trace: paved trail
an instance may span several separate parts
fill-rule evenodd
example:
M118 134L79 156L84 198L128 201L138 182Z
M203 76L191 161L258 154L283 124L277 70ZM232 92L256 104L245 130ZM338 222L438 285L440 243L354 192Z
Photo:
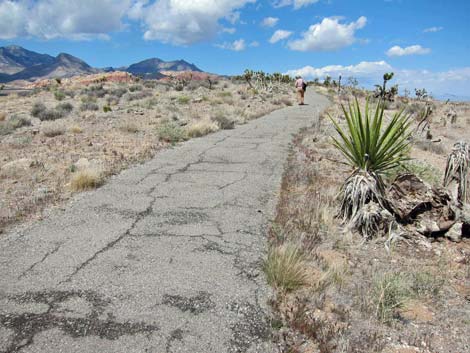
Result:
M46 220L0 235L0 352L119 352L186 353L271 352L266 314L269 291L260 268L261 260L266 250L265 230L272 216L290 141L293 133L310 124L327 105L325 98L308 91L306 98L307 106L296 106L277 111L233 130L225 130L159 153L151 161L123 172L98 190L77 196L64 210L54 212Z

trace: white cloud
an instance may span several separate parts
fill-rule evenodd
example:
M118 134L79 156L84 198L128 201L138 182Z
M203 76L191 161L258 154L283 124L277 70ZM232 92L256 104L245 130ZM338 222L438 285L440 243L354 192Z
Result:
M258 41L253 41L248 45L251 47L259 47L259 45L260 45Z
M271 17L267 17L262 20L261 25L265 27L273 27L278 23L279 19L280 18Z
M291 31L283 30L276 30L273 34L269 40L270 43L273 44L281 40L282 40L286 39L292 35L292 33Z
M355 34L356 30L361 29L367 24L367 18L362 16L357 21L346 24L339 23L340 18L324 18L321 23L318 23L310 26L307 31L302 34L302 38L292 41L288 45L290 49L298 51L332 51L351 45L356 41Z
M423 55L431 53L431 49L422 47L421 45L413 45L403 48L399 46L394 46L387 51L386 54L391 57L397 56L418 55Z
M200 0L196 1L180 0L157 0L156 2L145 7L141 17L143 21L145 30L144 38L148 40L157 40L166 43L170 43L180 45L185 45L204 41L213 38L220 29L219 21L225 19L232 23L238 22L240 14L235 10L243 8L246 4L255 2L257 0Z
M277 8L282 7L293 5L295 10L296 9L300 9L302 7L310 5L315 3L319 1L317 0L278 0L273 3L273 6Z
M290 70L285 73L293 76L300 75L306 79L323 78L327 75L337 79L340 74L345 82L348 76L352 76L359 80L361 86L368 88L372 88L374 84L381 84L384 72L394 72L395 74L391 84L398 84L401 90L406 88L413 92L415 88L425 88L438 97L447 97L451 95L462 98L470 99L470 67L466 67L440 72L434 72L426 70L410 70L400 69L393 67L385 61L379 61L377 62L362 62L356 65L345 66L341 65L333 65L317 68L311 66L307 66L294 70Z
M230 42L226 42L222 44L216 44L216 46L222 49L230 50L235 51L242 51L246 49L246 44L244 39L239 39L229 43Z
M437 26L433 27L427 28L422 31L425 33L432 33L442 31L444 28L440 26Z
M21 36L31 36L46 39L57 38L61 37L75 39L106 38L109 32L121 30L124 26L122 20L131 6L131 0L83 0L79 1L57 0L39 0L35 1L25 0L14 1L8 0L1 0L0 5L0 39L13 38Z

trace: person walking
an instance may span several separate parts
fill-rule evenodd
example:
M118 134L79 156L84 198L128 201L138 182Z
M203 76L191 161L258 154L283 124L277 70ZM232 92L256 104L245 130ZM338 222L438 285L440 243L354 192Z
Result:
M306 89L307 85L306 83L301 76L296 76L295 87L296 88L298 97L299 105L304 105L304 96Z

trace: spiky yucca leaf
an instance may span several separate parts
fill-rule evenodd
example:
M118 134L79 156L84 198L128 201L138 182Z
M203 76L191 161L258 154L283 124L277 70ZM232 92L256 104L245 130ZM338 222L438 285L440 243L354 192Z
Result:
M341 151L352 167L368 172L372 172L378 175L382 174L388 170L397 167L400 163L409 159L407 156L409 151L410 145L411 130L409 129L412 122L409 114L405 114L403 110L394 114L388 124L384 128L384 106L380 101L377 105L374 111L370 110L368 100L363 112L356 98L355 104L350 104L348 108L342 106L347 125L344 130L336 120L329 116L339 134L339 138L333 138L333 143L335 147Z

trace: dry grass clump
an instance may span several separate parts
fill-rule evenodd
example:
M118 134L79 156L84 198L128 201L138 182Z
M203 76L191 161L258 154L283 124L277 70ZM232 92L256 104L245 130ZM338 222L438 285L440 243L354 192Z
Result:
M420 149L424 151L430 152L439 155L443 155L447 154L442 144L433 142L429 140L415 140L413 144L415 147Z
M78 134L83 132L83 130L80 126L76 125L75 125L70 128L70 132L75 133L73 134Z
M57 136L62 135L65 133L66 129L64 125L60 123L54 122L48 122L48 123L42 125L42 133L47 137L53 137Z
M298 246L290 244L285 244L277 247L272 247L269 251L267 258L264 263L263 268L269 284L276 288L287 292L295 290L308 283L308 273L306 267L305 257L301 250Z
M397 310L401 308L411 299L412 295L408 281L409 279L403 273L381 273L374 278L373 283L372 297L375 308L375 314L378 319L379 320L384 323L389 323L396 317Z
M201 120L194 123L193 123L187 127L187 134L190 138L201 137L213 132L215 132L219 130L219 125L209 120Z
M102 185L103 179L101 173L95 170L91 169L85 169L74 173L71 179L70 183L70 187L72 191L84 191L94 189Z
M139 128L138 125L133 122L125 122L118 128L122 131L128 133L135 133L139 132Z
M6 114L4 113L0 113L0 122L7 120L6 119Z
M235 120L228 118L224 113L220 112L219 112L211 119L219 125L220 129L226 130L235 128Z

